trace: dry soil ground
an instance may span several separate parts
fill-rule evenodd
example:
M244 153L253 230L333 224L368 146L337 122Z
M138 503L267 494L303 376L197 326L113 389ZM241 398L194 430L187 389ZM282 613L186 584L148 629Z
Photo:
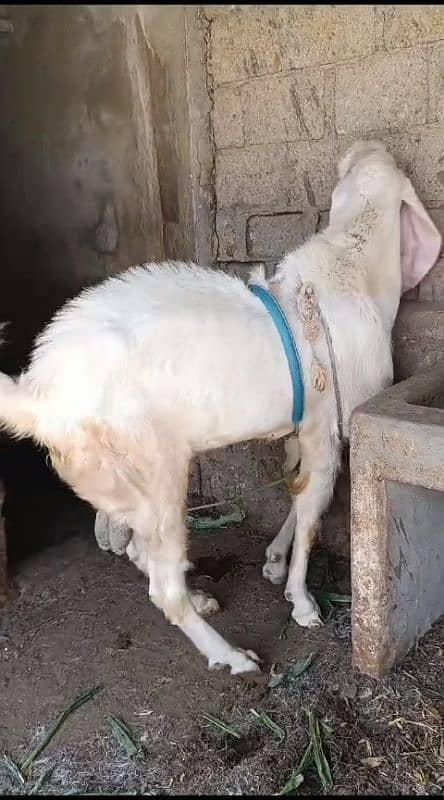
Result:
M16 571L17 597L0 616L0 793L45 793L248 794L279 793L309 744L307 709L325 722L324 745L334 782L333 794L442 794L444 789L444 751L442 717L444 710L444 623L436 625L403 664L380 682L360 676L351 669L349 608L338 606L322 630L302 630L291 624L285 629L290 606L283 600L282 589L266 583L259 573L267 540L244 525L238 529L192 535L192 556L198 569L193 584L211 590L223 605L223 612L212 622L234 642L257 651L265 659L263 682L248 683L220 673L208 672L204 661L178 630L170 626L148 600L146 581L127 560L97 550L90 528L20 563ZM4 756L20 764L61 712L79 694L100 684L104 688L71 716L29 772L24 787ZM348 590L347 566L318 549L310 573L310 585L343 592ZM132 759L114 737L106 721L111 713L123 719L142 746L140 754ZM269 689L270 671L283 673L313 651L313 665L299 677ZM264 710L287 734L282 742L258 723L250 709ZM323 793L316 769L310 767L297 793ZM204 719L207 712L235 727L240 738L222 734ZM39 789L35 783L53 766Z

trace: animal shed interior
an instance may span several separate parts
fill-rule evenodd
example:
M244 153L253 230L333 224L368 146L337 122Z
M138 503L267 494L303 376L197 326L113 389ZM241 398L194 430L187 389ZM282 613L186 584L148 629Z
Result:
M66 298L122 268L151 259L191 257L243 276L260 260L271 271L283 252L326 223L337 155L355 138L379 134L407 170L441 231L444 219L442 181L442 49L444 14L439 6L196 7L128 6L0 6L0 248L2 268L0 319L9 321L1 368L12 375L25 365L34 336ZM13 597L1 616L0 736L2 752L21 763L41 734L77 694L103 683L103 691L71 719L25 779L28 790L53 765L47 790L254 793L280 791L309 743L306 707L334 731L324 740L337 792L442 793L441 721L444 668L441 625L437 624L408 658L380 683L352 672L349 605L334 605L325 628L313 632L286 625L289 611L281 590L261 580L260 571L265 548L285 513L287 501L281 488L252 494L246 502L247 520L240 528L192 535L193 582L217 595L225 611L214 624L231 640L259 651L266 661L262 683L242 684L223 674L208 673L204 661L147 600L146 581L127 560L99 552L93 538L93 511L66 489L46 466L44 452L2 437L1 466L7 492L4 508ZM441 358L444 335L444 270L441 262L402 306L394 333L396 377L403 378ZM207 454L190 477L192 496L210 500L269 481L281 470L281 446L260 444ZM310 569L309 585L344 596L348 594L348 467L346 463ZM111 713L123 717L142 744L142 755L131 760L105 723ZM269 689L270 671L285 674L313 651L314 661L301 676ZM284 744L256 723L250 707L265 711L287 732ZM206 711L234 725L241 738L221 735L203 716ZM0 791L21 791L20 779L1 768ZM304 775L307 789L318 793L323 788L315 767ZM405 90L400 103L398 87L401 74Z

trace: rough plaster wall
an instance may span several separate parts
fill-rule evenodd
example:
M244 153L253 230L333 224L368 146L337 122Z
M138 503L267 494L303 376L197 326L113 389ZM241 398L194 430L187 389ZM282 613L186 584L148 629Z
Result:
M135 7L143 20L149 49L149 66L154 134L156 144L165 258L192 259L195 254L195 236L190 175L192 168L190 153L190 114L187 79L186 26L187 9L183 6L144 5Z
M254 6L231 9L205 7L209 39L207 64L213 100L213 124L215 141L217 261L222 264L247 265L256 259L273 265L286 250L300 243L305 237L327 223L331 192L336 181L336 159L354 139L375 137L383 139L410 176L439 227L444 231L444 108L443 101L444 61L444 9L439 6ZM443 267L427 280L422 294L429 300L444 296Z
M0 162L2 178L0 193L0 238L3 274L0 317L14 320L9 336L15 347L11 367L26 356L30 337L62 299L82 286L135 263L180 253L189 257L193 251L187 183L188 132L184 68L184 11L181 7L105 6L7 6L5 15L13 30L0 41Z
M260 6L256 6L204 7L201 16L205 32L207 81L212 109L211 130L215 209L212 235L214 263L245 278L252 263L263 262L269 272L284 253L327 224L331 192L336 181L336 163L339 155L357 138L383 139L410 177L438 227L444 234L444 7L435 6ZM399 379L411 374L424 362L431 364L442 358L444 347L444 259L404 303L394 335L396 372ZM346 463L329 519L329 543L344 553L348 550L348 484ZM209 495L222 493L215 462L227 469L242 458L234 448L202 462L202 487ZM250 511L261 523L276 527L287 503L281 491L249 503ZM261 481L263 467L254 468L256 448L242 445L248 454L250 487ZM262 464L278 464L279 444L267 458L264 452Z
M185 12L182 6L4 6L0 7L0 255L1 270L0 320L10 320L7 345L2 349L2 369L15 373L26 361L32 339L58 306L82 287L138 262L166 257L193 257L194 237L189 181L189 133L185 65ZM44 458L26 443L11 446L4 442L0 453L7 486L7 510L10 551L20 551L22 539L54 535L70 525L70 501L67 493L58 500L57 486L44 466ZM67 514L59 513L64 502Z

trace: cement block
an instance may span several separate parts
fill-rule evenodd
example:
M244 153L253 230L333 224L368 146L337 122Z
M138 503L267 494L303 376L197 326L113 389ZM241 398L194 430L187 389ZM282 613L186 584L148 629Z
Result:
M444 43L440 42L429 47L429 122L444 122ZM442 13L444 20L444 11Z
M444 8L438 4L432 5L407 5L383 6L384 16L384 44L387 49L406 47L421 43L432 42L444 38Z
M422 127L397 133L378 134L378 138L382 140L396 159L399 165L413 181L415 189L426 207L431 209L432 217L443 204L444 168L444 140L441 127L437 125L428 128ZM355 140L356 136L350 134L341 139L340 146L341 154Z
M318 231L321 231L328 227L329 221L329 211L321 211L319 217L318 227Z
M336 139L329 139L325 141L301 142L288 145L288 170L287 175L282 175L281 179L288 192L289 203L296 211L311 207L319 210L329 208L331 200L331 195L337 180L338 145Z
M240 278L243 282L247 284L252 270L257 267L264 268L266 277L271 278L274 273L276 262L270 261L262 261L258 262L254 261L243 262L231 261L218 263L218 269L221 270L227 274Z
M238 7L229 13L212 15L210 6L206 12L208 16L213 17L211 25L211 69L216 85L226 82L246 79L254 76L331 63L339 60L360 57L374 50L374 15L372 6L278 6L262 7L256 6Z
M427 120L427 56L425 51L418 49L392 53L377 53L366 59L352 64L337 67L335 112L336 126L338 134L360 134L379 129L400 129L411 127L416 124L424 124Z
M438 207L434 208L429 208L427 209L430 216L436 226L443 236L444 239L444 207ZM441 252L444 252L443 247Z
M419 298L419 286L416 286L406 292L402 295L402 300L417 301Z
M414 183L415 188L425 205L441 205L443 200L444 172L443 168L444 156L444 140L441 127L437 127L428 129L423 129L415 133L396 136L389 140L394 154L399 160L401 168L405 164L407 173Z
M322 70L302 70L291 75L283 76L272 76L251 80L244 84L241 91L244 114L244 124L246 143L256 144L314 139L322 138L324 131L324 74Z
M284 69L298 69L305 66L336 63L336 62L361 57L373 52L375 45L375 21L374 10L371 5L319 5L308 6L287 6L279 9L280 42Z
M383 392L353 413L351 429L351 496L352 620L353 662L362 672L379 677L401 659L444 611L444 539L442 535L442 521L444 513L444 362Z
M311 235L315 233L318 216L314 211L296 213L267 215L256 215L248 218L246 231L247 241L247 252L250 257L257 259L280 259L283 255L299 246Z
M429 302L402 301L393 332L394 361L395 379L399 381L409 377L422 368L432 366L439 363L444 356L444 304Z
M224 87L215 90L214 95L213 125L215 142L216 148L229 147L240 147L244 145L245 141L243 115L243 96L239 87Z
M434 267L421 283L419 289L419 300L424 301L438 302L441 301L444 305L444 258L442 256Z
M308 208L328 208L332 190L337 179L336 169L337 147L335 140L281 144L266 144L240 148L228 148L216 153L216 195L218 199L218 209L224 209L236 214L241 209L255 211L264 210L268 212L302 211Z
M218 208L244 207L245 208L258 207L268 209L277 207L285 210L288 200L288 194L283 176L288 176L288 154L286 145L278 145L274 144L222 150L216 153L216 167L215 184Z
M276 9L256 6L233 9L229 14L216 15L211 22L211 33L209 57L209 67L215 86L228 82L245 79L252 76L280 72L282 68L282 62ZM211 8L205 12L211 17Z
M216 220L217 242L217 261L249 261L250 258L247 253L246 244L246 227L248 216L248 211L234 208L230 209L219 208L217 212Z

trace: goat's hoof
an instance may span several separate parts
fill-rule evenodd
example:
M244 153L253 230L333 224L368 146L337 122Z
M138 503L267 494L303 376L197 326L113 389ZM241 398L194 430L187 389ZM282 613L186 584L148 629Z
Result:
M202 590L198 589L192 591L190 598L195 611L202 616L208 616L222 611L220 605L216 599Z
M233 675L249 673L255 673L260 672L260 668L259 664L260 660L256 653L251 650L235 649L234 656L231 661L231 674Z
M243 650L239 648L233 648L227 656L226 661L209 660L209 670L222 670L227 666L229 666L232 675L236 675L252 673L256 673L260 672L259 662L260 660L256 653L251 650Z
M94 530L96 541L99 548L106 551L110 550L109 525L109 518L104 512L98 511L96 514Z
M129 544L132 538L133 530L124 523L116 522L111 519L109 521L109 532L110 550L117 555L124 555Z
M96 514L94 530L97 543L100 549L110 551L117 555L123 555L126 551L132 537L132 531L125 523L118 523L109 518L104 512L100 511Z
M309 602L305 601L304 605L299 609L295 606L292 612L292 617L296 622L296 623L302 627L314 628L322 626L323 622L321 617L319 608L315 600L314 600L310 594Z
M267 580L276 585L283 583L287 574L287 565L285 556L278 552L267 548L266 553L266 560L262 570L263 577Z

